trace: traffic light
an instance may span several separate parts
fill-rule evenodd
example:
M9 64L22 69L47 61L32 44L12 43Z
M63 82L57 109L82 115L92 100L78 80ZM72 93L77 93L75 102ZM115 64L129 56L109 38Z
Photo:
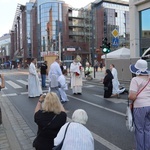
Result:
M99 47L102 48L102 52L105 54L109 53L111 51L110 48L110 43L107 43L107 38L104 38L102 42L102 45Z

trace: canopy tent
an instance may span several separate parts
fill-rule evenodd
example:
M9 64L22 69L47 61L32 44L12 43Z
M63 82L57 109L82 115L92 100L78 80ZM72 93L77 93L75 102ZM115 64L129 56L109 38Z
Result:
M106 53L107 56L106 57L109 58L113 59L117 58L115 59L126 58L130 58L130 49L128 49L124 47L123 47L119 49L114 51L107 54ZM105 56L106 55L102 55L101 58L104 59L105 59Z

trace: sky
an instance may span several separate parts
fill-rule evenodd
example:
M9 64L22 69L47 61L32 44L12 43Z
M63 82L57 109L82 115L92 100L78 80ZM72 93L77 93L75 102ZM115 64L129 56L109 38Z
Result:
M12 28L13 23L14 19L17 6L18 3L21 4L25 5L27 1L28 2L30 1L28 0L0 0L0 8L1 6L0 11L0 37L4 34L9 32ZM75 8L78 8L83 7L90 3L91 2L95 1L93 0L64 0L65 2L69 4ZM129 0L125 0L123 1L127 1Z

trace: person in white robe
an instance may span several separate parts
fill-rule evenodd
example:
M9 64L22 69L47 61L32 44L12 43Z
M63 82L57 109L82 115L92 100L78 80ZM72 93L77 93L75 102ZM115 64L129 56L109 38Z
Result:
M119 89L119 86L120 84L118 80L118 74L116 69L114 65L115 64L110 64L110 69L113 76L113 78L112 82L113 86L112 97L115 96L119 97L119 94L125 91L125 88L121 89Z
M71 64L70 66L71 80L71 87L73 94L82 94L82 84L83 86L82 79L82 66L80 62L81 60L81 58L78 54L77 56Z
M37 58L32 58L29 68L28 83L28 96L32 98L33 97L37 97L41 95L42 94L42 90L39 79L37 71L35 65L37 60L35 59Z
M68 127L64 141L61 150L94 150L94 139L90 131L84 126L86 123L88 119L87 113L82 109L78 109L76 110L75 110L72 116L72 118L73 122L70 123ZM69 123L67 123L62 126L55 139L54 140L54 146L57 146L62 140L64 136L65 131L68 124Z
M50 67L48 77L50 82L51 80L52 73L53 74L55 74L57 78L61 75L62 75L62 72L60 66L60 62L59 58L56 58L54 62L52 63Z
M65 76L67 75L67 70L63 70L63 74L58 77L58 82L60 86L59 90L61 99L62 104L63 103L69 101L67 95L65 91L68 90L68 85L67 85Z
M49 92L55 92L59 98L60 100L60 95L58 81L58 77L63 74L62 73L60 66L60 62L59 58L56 58L54 62L51 64L48 76L49 80Z

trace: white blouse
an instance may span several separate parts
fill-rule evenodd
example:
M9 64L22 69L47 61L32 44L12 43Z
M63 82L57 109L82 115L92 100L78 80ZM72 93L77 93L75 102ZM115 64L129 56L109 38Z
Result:
M61 150L94 150L94 140L92 135L90 131L83 125L78 123L72 122L71 122L67 130L67 131L63 145ZM64 136L65 130L68 124L67 122L66 124L62 126L58 134L57 133L57 137L54 140L54 144L55 146L59 144L62 140Z

